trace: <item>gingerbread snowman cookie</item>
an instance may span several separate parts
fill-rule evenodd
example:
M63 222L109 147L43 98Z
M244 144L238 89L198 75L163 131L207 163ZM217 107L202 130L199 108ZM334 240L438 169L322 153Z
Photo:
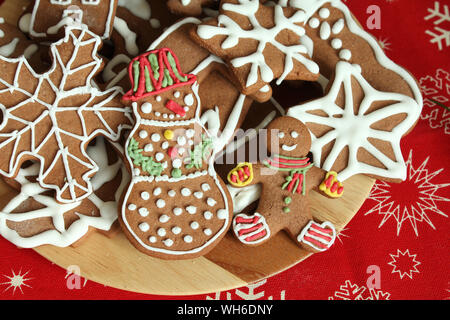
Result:
M306 126L300 121L294 118L284 116L273 120L267 128L267 148L270 155L268 159L255 164L247 163L242 163L229 172L227 179L233 187L240 188L261 183L261 195L257 209L253 215L237 214L234 218L232 227L236 236L243 244L255 246L262 244L280 231L285 230L298 245L306 250L314 252L321 252L330 248L335 241L336 233L334 225L327 221L315 222L309 209L308 196L309 191L313 189L320 191L324 195L331 198L338 198L342 196L344 190L343 186L336 178L336 172L327 172L314 166L308 156L311 144L310 134Z
M195 75L182 73L178 60L173 51L167 48L162 48L145 53L132 60L129 70L132 88L123 98L124 102L131 104L137 122L126 143L126 157L132 172L132 180L124 196L119 212L121 224L130 241L140 250L149 255L165 259L182 259L193 258L205 254L214 247L225 234L231 224L232 205L225 185L215 172L213 164L214 156L213 140L201 123L199 115L201 106L198 91L197 79Z

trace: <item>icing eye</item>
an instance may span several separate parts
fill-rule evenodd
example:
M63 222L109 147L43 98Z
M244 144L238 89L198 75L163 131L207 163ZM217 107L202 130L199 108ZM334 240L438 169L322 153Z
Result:
M292 131L291 134L292 138L296 139L296 137L297 139L299 135L296 131Z
M283 132L279 132L278 135L278 136L280 139L284 138L285 134Z

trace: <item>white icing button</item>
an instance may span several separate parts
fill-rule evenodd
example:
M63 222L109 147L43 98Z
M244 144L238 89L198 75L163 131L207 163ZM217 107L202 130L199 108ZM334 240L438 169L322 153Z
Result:
M182 166L182 162L181 159L176 159L172 161L172 164L173 168L180 168Z
M152 104L147 102L146 102L141 105L141 111L146 114L150 113L152 110Z
M192 146L194 143L194 141L192 140L188 140L188 144Z
M181 95L182 94L178 91L177 90L174 94L175 99L176 98L179 98Z
M138 213L143 217L144 217L148 216L149 212L147 208L142 207L138 209Z
M185 96L184 99L184 103L188 106L192 106L194 103L194 98L192 94L189 94Z
M186 138L183 136L179 136L177 139L177 144L180 146L182 146L186 144Z
M173 119L176 117L172 114L170 114L169 117L169 119Z
M195 130L193 129L189 129L186 131L186 135L188 138L192 138L194 136L195 132Z
M291 133L291 137L295 139L297 139L299 135L296 131L292 131Z
M203 192L199 191L195 192L194 191L194 196L195 198L200 199L203 197Z
M185 148L179 148L178 150L178 154L181 155L183 155L185 151Z
M162 199L158 199L156 202L156 206L159 208L164 208L166 204L164 200Z
M210 220L213 216L213 214L209 211L205 211L203 215L206 220Z
M309 21L309 26L314 29L315 29L320 25L320 21L316 18L311 18Z
M328 22L323 22L320 29L320 38L323 40L325 40L329 38L331 34L331 28Z
M168 118L168 114L163 114L163 118L165 119Z
M320 9L319 14L320 17L324 19L326 19L330 16L330 12L329 9L325 8L321 8L323 9Z
M345 22L343 18L342 18L335 22L332 28L333 35L334 34L339 34L343 29L345 25Z
M150 228L149 224L144 222L144 223L139 224L139 226L138 226L141 231L143 232L147 232Z
M190 226L191 228L195 230L199 228L199 226L198 222L195 221L191 223Z
M143 139L147 138L148 136L148 135L147 131L143 130L142 129L139 133L139 137Z
M350 50L346 49L344 49L340 51L339 56L341 59L346 60L350 60L352 55Z
M189 107L185 106L183 107L185 108L183 108L185 112L188 112L189 111Z
M164 154L160 152L159 152L155 155L155 159L158 161L162 161L164 158Z
M203 183L201 186L202 190L205 192L210 190L211 188L209 184L207 183Z
M139 168L134 168L133 173L135 176L139 176L140 175L140 171Z
M169 147L169 143L166 141L162 143L161 148L164 150L168 148Z
M283 132L279 132L278 135L279 138L281 139L285 137L285 134Z
M186 206L186 211L191 214L195 214L197 210L198 209L194 206L188 206L187 208Z
M182 213L182 209L178 207L176 207L173 209L173 213L177 216L181 215Z
M331 42L331 45L333 49L337 49L336 50L341 48L342 46L342 40L335 38L337 39L333 39Z
M192 236L188 235L187 235L182 239L187 243L191 243L193 240Z
M157 230L157 234L162 237L166 235L166 230L164 228L160 228Z
M218 218L223 220L227 218L228 217L228 213L225 209L221 209L219 210L218 210L217 214Z
M141 193L141 198L144 200L148 200L150 198L150 194L147 192L145 191Z
M176 226L171 229L172 233L177 234L181 233L182 229L180 227Z
M128 205L128 210L132 211L136 210L137 206L135 204L131 203Z
M174 190L170 190L169 189L168 194L170 197L175 197L176 195L176 191Z
M152 133L151 140L154 142L159 142L161 138L161 137L158 133L154 133L153 135Z
M182 188L181 190L181 194L184 196L190 196L191 194L191 190L188 188Z
M160 187L158 187L153 190L153 195L155 196L159 196L161 194L162 190Z
M169 239L165 239L167 240L163 240L164 245L168 246L166 247L171 247L173 244L173 240Z
M154 243L158 240L157 239L155 236L151 236L150 238L149 236L149 242Z
M170 219L170 217L166 215L162 215L159 217L159 221L162 223L165 223L169 221Z
M161 102L162 100L163 99L159 96L157 96L156 99L156 101Z
M153 145L151 144L146 144L144 147L144 151L147 152L152 152L153 150Z
M212 198L208 198L207 200L207 204L212 207L216 205L217 201Z
M161 113L159 112L155 112L155 114L157 117L161 116Z
M207 228L208 229L204 229L203 231L205 235L210 236L212 233L211 229Z

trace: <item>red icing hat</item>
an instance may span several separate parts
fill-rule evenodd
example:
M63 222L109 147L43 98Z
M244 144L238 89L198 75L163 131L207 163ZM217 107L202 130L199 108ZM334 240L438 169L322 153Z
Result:
M128 68L132 89L123 96L123 100L132 101L137 101L148 96L155 95L170 89L194 83L197 79L195 75L191 74L185 75L181 70L178 59L171 49L167 48L150 51L138 56L131 61Z

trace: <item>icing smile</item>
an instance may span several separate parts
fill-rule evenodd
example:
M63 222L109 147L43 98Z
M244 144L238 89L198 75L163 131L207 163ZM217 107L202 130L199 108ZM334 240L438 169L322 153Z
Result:
M294 150L295 148L296 150L297 144L295 144L291 146L283 144L282 147L282 148L284 151L288 151L289 152Z

